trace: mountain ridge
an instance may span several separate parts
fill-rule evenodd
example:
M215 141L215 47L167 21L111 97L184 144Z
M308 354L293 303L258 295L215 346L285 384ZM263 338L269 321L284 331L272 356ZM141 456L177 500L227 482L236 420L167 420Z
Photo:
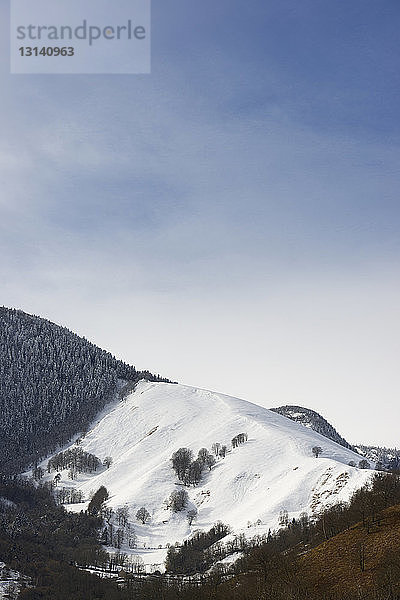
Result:
M86 428L99 412L115 395L121 380L135 382L143 378L162 381L169 381L146 371L137 371L135 367L116 359L113 355L67 329L48 320L19 310L0 307L0 409L2 416L0 423L0 456L3 472L16 473L24 467L37 462L60 446L65 444L76 434Z
M327 438L332 440L346 448L356 451L354 446L345 440L329 422L319 413L311 409L295 405L286 405L269 409L284 416L307 427L311 427L315 431Z
M376 464L377 468L389 470L398 470L400 467L400 451L395 448L391 448L359 444L351 444L345 440L329 422L319 413L311 409L295 405L287 405L278 407L269 409L283 416L312 429L327 438L332 440L341 445L352 450L363 458L371 461Z

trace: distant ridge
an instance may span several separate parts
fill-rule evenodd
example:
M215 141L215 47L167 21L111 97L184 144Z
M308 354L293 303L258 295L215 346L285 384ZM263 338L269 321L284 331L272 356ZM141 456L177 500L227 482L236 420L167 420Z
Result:
M345 440L329 422L318 413L310 409L294 405L286 405L276 408L271 408L271 410L305 426L310 428L344 447L357 452L356 448Z
M400 471L400 451L396 448L391 448L349 443L342 437L330 423L317 412L307 408L293 405L287 405L271 409L271 410L317 432L331 440L351 450L365 458L375 463L377 469Z

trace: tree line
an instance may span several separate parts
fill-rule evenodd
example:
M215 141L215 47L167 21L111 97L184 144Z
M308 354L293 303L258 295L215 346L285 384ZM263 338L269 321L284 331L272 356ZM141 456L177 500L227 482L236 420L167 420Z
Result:
M91 453L85 452L81 447L74 447L58 453L50 459L47 464L47 469L48 473L55 471L59 472L68 469L70 478L74 479L78 473L89 473L96 472L102 463L98 457Z

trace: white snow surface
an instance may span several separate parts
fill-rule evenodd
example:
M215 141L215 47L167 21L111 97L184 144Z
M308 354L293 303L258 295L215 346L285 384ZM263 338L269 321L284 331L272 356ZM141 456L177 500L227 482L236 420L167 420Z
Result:
M141 555L146 565L162 569L168 543L180 542L198 529L208 530L218 519L230 525L234 533L244 533L248 538L277 528L280 510L287 510L291 519L304 511L311 515L326 504L348 500L353 492L365 483L371 475L371 471L348 467L348 461L360 461L358 455L317 433L272 411L240 399L201 389L182 385L141 381L131 394L124 399L109 405L83 439L81 448L102 459L111 455L114 464L108 469L103 468L95 474L82 474L72 482L63 471L60 486L81 488L86 499L103 484L110 493L109 507L128 506L138 539L138 548L128 552ZM191 448L195 457L199 449L205 447L210 451L214 441L229 446L225 459L219 459L210 473L207 469L199 486L186 488L191 502L185 511L174 514L164 505L164 500L180 486L171 465L171 454L181 447ZM136 511L143 506L151 513L151 520L145 526L135 520ZM232 450L230 440L242 431L248 433L248 441ZM189 527L186 517L186 511L195 506L199 516ZM324 450L318 459L312 455L312 446L319 446ZM68 509L78 511L86 508L86 504L68 505ZM44 479L54 478L53 472Z

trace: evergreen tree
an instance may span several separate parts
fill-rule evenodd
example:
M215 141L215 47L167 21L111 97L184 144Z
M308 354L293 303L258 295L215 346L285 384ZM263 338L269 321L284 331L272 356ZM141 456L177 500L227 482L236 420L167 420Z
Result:
M96 492L90 502L88 508L88 514L92 516L98 516L103 508L105 502L108 500L109 496L107 489L102 485Z

